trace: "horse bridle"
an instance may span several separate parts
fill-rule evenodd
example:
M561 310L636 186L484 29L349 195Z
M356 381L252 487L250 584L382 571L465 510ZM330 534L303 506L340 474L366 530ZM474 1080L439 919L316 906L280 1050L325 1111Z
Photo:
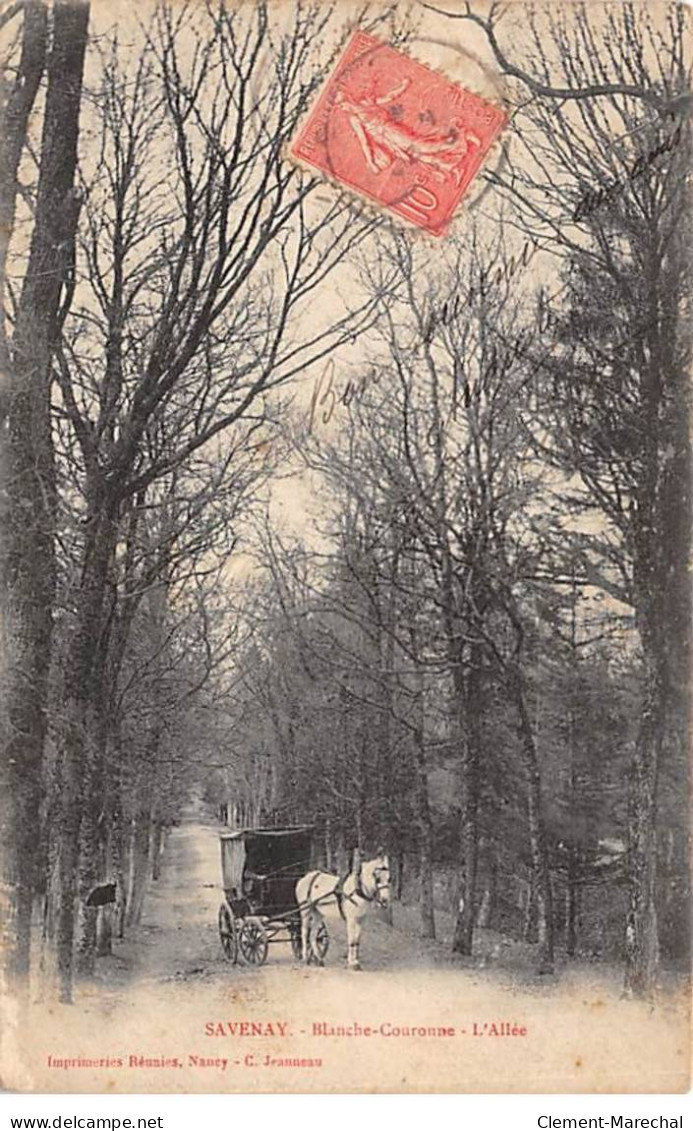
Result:
M386 902L383 898L380 893L390 888L389 865L383 865L373 869L374 891L371 896L364 890L362 872L363 865L361 865L357 878L357 888L355 893L365 899L371 902L376 902L381 906L386 906ZM383 873L387 874L387 880L384 884L379 881Z

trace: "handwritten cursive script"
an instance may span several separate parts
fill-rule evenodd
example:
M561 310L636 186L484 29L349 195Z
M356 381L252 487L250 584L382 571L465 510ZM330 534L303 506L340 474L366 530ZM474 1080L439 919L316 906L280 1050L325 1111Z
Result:
M426 320L423 333L424 344L430 344L437 327L452 325L464 307L471 305L475 299L483 299L504 282L510 281L520 269L526 268L540 247L533 237L526 240L518 257L511 256L497 267L492 266L482 271L477 283L465 292L457 292L450 300L446 300L440 307L431 310Z
M581 198L573 214L573 220L577 222L593 213L604 204L623 193L628 185L644 174L657 158L663 154L675 150L681 142L682 132L682 127L680 122L675 130L658 144L646 152L639 155L633 164L627 171L624 177L616 180L605 186L588 190Z
M366 369L356 383L349 378L341 389L335 384L335 361L330 359L324 369L315 380L311 396L308 427L309 435L313 430L318 417L323 425L329 424L338 405L348 407L352 402L361 398L368 387L379 382L380 376L373 367Z

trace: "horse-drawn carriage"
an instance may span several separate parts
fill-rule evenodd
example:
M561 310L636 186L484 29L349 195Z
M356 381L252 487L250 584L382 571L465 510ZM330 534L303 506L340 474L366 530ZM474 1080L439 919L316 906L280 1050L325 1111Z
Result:
M290 942L295 958L302 957L301 926L301 909L296 898L296 884L311 868L313 829L310 825L295 827L231 831L221 834L221 862L225 901L219 908L218 922L222 948L227 959L234 963L241 957L247 964L260 966L266 961L269 944ZM329 947L329 936L323 921L316 934L313 945L322 960Z

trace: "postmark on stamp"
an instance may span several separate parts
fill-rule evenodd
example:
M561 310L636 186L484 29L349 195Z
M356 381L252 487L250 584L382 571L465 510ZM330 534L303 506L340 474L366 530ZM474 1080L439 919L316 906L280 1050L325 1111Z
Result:
M459 204L508 118L505 111L370 35L359 31L354 34L290 148L290 157L302 164L313 167L413 224L438 237L445 233Z

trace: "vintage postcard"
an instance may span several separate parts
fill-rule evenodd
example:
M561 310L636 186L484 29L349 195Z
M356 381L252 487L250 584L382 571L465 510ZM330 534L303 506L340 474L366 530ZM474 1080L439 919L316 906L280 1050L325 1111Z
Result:
M0 15L3 84L0 135L2 670L0 817L0 1083L9 1092L683 1092L689 1087L690 878L689 874L691 90L691 10L676 3L592 0L582 3L348 0L5 0Z

